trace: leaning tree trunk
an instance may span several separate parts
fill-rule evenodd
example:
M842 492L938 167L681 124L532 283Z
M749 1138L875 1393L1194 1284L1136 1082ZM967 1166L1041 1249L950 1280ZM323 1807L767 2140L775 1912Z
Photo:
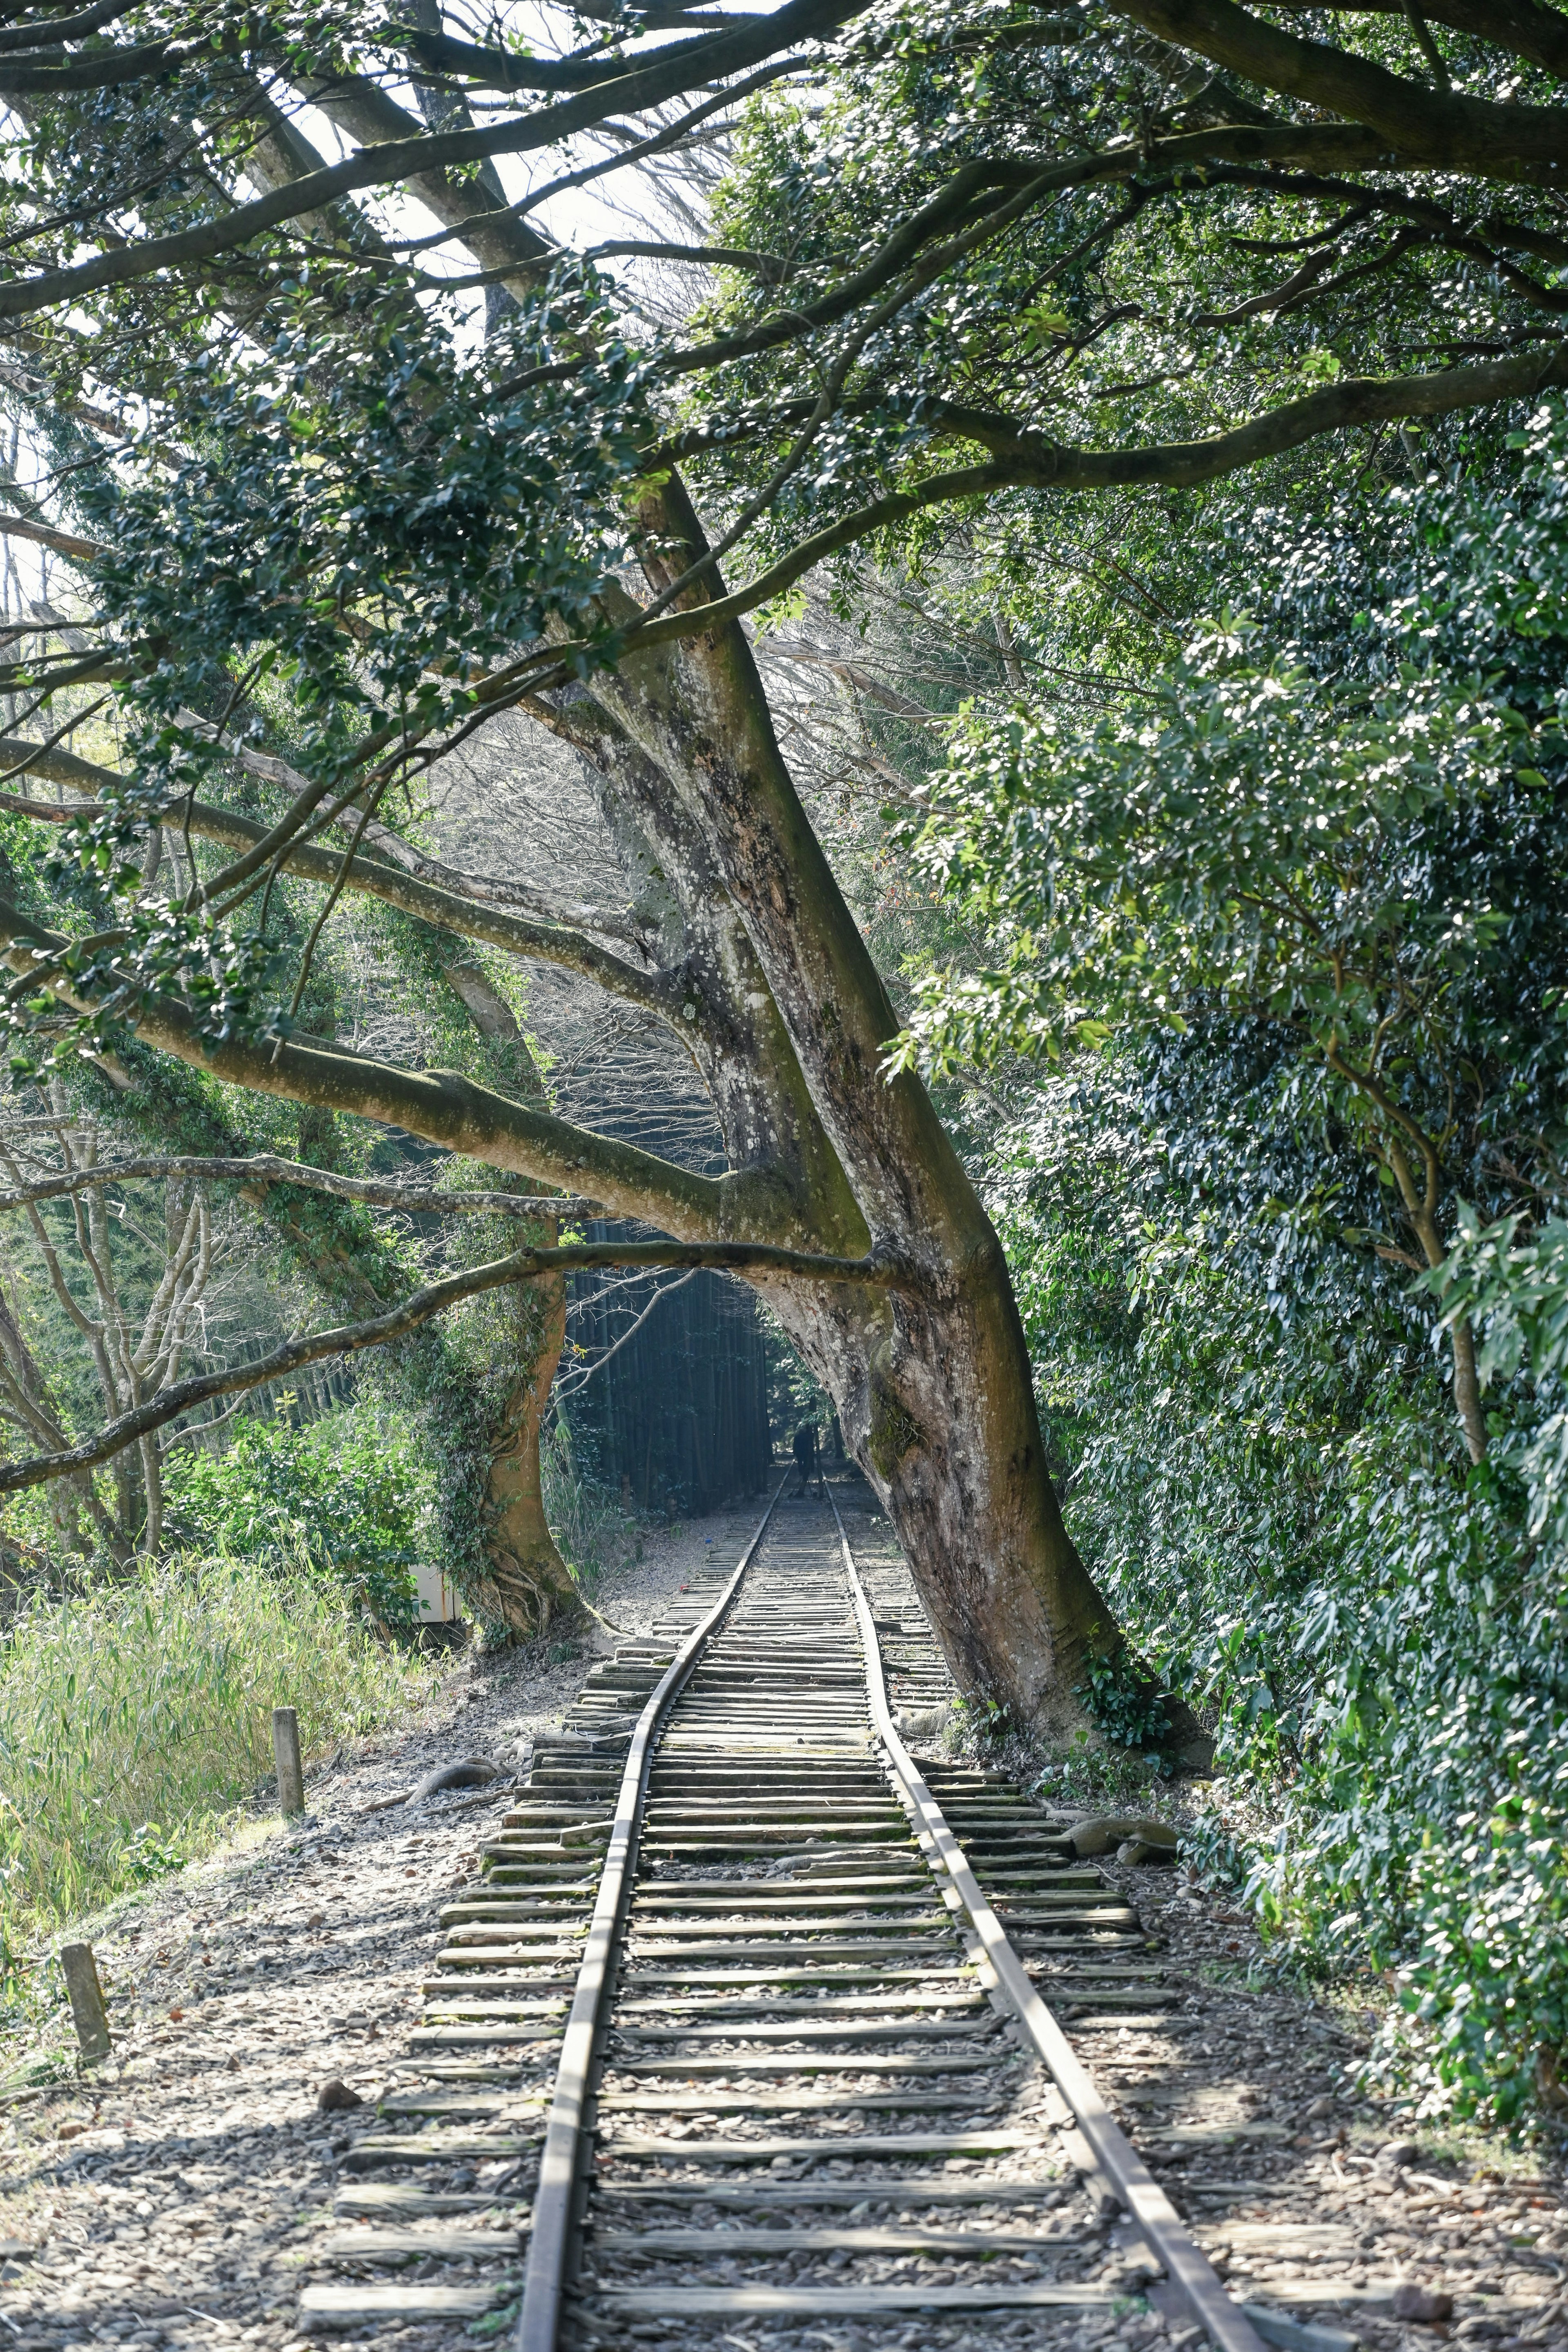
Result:
M471 1598L479 1611L516 1637L531 1638L584 1616L584 1605L545 1520L540 1439L566 1332L565 1277L554 1275L520 1284L511 1295L513 1320L504 1353L507 1373L500 1412L487 1431L481 1528L486 1572L473 1586ZM523 1101L543 1108L547 1100L543 1079L510 1003L479 961L452 960L449 942L429 933L436 969L482 1042L487 1071ZM546 1247L557 1245L560 1221L543 1216L530 1234Z
M733 1170L763 1165L778 1187L764 1237L849 1253L870 1248L901 1263L910 1279L894 1293L761 1284L835 1401L847 1444L885 1505L960 1687L1057 1738L1082 1729L1090 1661L1116 1661L1140 1681L1115 1619L1068 1537L1047 1469L1027 1350L1001 1245L926 1091L911 1072L889 1077L883 1063L900 1024L792 782L749 642L733 623L686 639L663 660L642 661L590 688L616 734L579 740L658 845L664 873L679 877L694 1049L708 1049L710 1084ZM656 591L707 548L700 523L673 476L640 509L658 552L645 566ZM1171 1700L1162 1745L1173 1759L1201 1768L1213 1751L1191 1711ZM708 871L694 869L688 841L697 835ZM716 577L687 603L724 593Z
M517 1286L515 1360L519 1371L492 1429L484 1506L483 1546L489 1572L474 1591L475 1604L517 1636L535 1636L583 1617L584 1605L545 1520L542 1478L541 1435L566 1329L565 1278L556 1275ZM557 1231L552 1223L547 1234L552 1246Z

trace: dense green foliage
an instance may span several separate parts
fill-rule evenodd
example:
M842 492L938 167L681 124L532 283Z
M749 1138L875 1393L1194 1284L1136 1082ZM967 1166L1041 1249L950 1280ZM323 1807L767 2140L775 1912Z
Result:
M1502 446L1469 446L1451 477L1302 501L1292 544L1281 511L1218 515L1178 555L1151 519L1143 546L1195 606L1186 649L1136 695L968 721L914 842L915 860L984 933L981 958L924 973L907 1054L999 1072L1016 1109L986 1178L1016 1269L1047 1433L1075 1536L1145 1655L1210 1712L1225 1778L1202 1844L1207 1863L1243 1878L1267 1924L1316 1966L1397 1970L1405 2018L1378 2063L1417 2084L1430 2105L1552 2113L1568 2019L1568 1535L1563 1370L1568 1323L1568 770L1563 418L1549 405ZM1450 1383L1456 1332L1471 1349L1483 1421L1479 1464ZM1239 542L1249 560L1253 613L1203 625L1201 593L1233 594Z
M1495 1458L1466 1479L1447 1399L1431 1363L1429 1317L1408 1297L1408 1279L1280 1197L1322 1177L1324 1158L1300 1151L1283 1121L1248 1141L1268 1150L1263 1170L1188 1150L1202 1141L1226 1061L1184 1040L1163 1058L1078 1068L1043 1088L993 1180L997 1220L1016 1267L1047 1431L1073 1532L1141 1649L1216 1723L1223 1791L1204 1851L1208 1862L1247 1879L1264 1919L1319 1967L1405 1967L1408 1992L1442 2029L1429 2085L1513 2107L1529 2090L1538 2046L1554 2042L1567 1977L1563 1935L1546 1932L1560 1905L1567 1730L1562 1550L1528 1543L1529 1492ZM1374 1210L1375 1190L1342 1151L1337 1172ZM1530 1817L1529 1836L1512 1833L1513 1807Z
M479 674L554 622L614 644L592 601L626 546L620 487L634 464L641 378L589 283L513 308L478 363L457 350L461 327L382 283L363 304L303 271L265 347L208 352L152 398L146 442L124 474L93 469L79 488L84 517L111 550L93 568L98 614L131 645L163 654L123 695L125 778L65 835L52 870L79 874L128 908L110 932L87 930L68 969L95 1008L70 1037L118 1038L144 986L178 989L205 1037L282 1034L299 1016L308 964L285 1005L278 996L291 926L268 927L277 876L267 858L237 861L208 904L144 904L140 836L150 814L211 786L228 769L237 741L284 740L307 806L330 805L370 760L369 814L423 772L426 738L455 749L502 692ZM597 339L603 353L562 388L559 344ZM19 1009L13 1066L26 1076L40 1065ZM171 439L191 446L171 485L161 454ZM344 629L343 615L371 608L374 626Z
M434 1482L427 1456L409 1425L362 1410L332 1412L297 1429L287 1421L247 1421L223 1452L184 1448L170 1483L171 1533L198 1550L276 1570L308 1569L341 1584L385 1624L408 1624L416 1612L412 1570L433 1555Z

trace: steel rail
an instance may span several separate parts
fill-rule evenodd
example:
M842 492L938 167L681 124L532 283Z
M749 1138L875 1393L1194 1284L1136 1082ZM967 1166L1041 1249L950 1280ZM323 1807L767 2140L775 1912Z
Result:
M632 1735L557 2070L536 2191L516 2352L556 2352L589 2084L603 2023L603 2011L631 1889L649 1765L663 1718L734 1601L791 1472L786 1469L734 1571L718 1600L687 1636L644 1706Z
M876 1625L835 1498L829 1494L862 1641L871 1717L922 1834L921 1842L944 1870L964 1907L1009 2004L1073 2113L1084 2138L1149 2246L1219 2352L1264 2352L1260 2337L1225 2286L1110 2113L1068 2039L1033 1984L922 1777L898 1734L889 1706Z

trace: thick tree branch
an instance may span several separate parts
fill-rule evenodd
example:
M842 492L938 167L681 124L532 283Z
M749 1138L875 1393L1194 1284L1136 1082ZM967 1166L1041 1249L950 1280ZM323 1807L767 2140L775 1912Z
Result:
M402 37L414 60L437 73L455 75L476 86L506 90L568 90L595 88L626 75L626 58L602 49L590 55L556 58L479 46L449 36L410 26ZM685 58L697 68L724 33L701 33L663 54Z
M1484 178L1521 179L1555 188L1568 183L1568 117L1561 108L1500 103L1426 88L1344 49L1280 30L1228 0L1112 0L1117 11L1157 35L1259 85L1370 128L1409 161Z
M116 87L132 81L167 75L202 57L208 45L183 43L164 39L117 47L110 45L65 60L35 61L37 54L0 60L0 94L35 97L41 100L81 90Z
M728 16L703 14L700 9L679 5L639 5L636 13L647 31L660 31L679 29L717 29L746 19ZM573 14L586 20L605 23L625 30L626 12L616 0L573 0Z
M286 1341L267 1355L239 1369L197 1376L164 1390L66 1451L0 1465L0 1494L12 1493L89 1470L214 1397L245 1392L320 1360L390 1343L468 1298L542 1276L612 1265L650 1270L674 1267L715 1270L891 1289L906 1286L909 1278L890 1262L877 1258L849 1259L751 1244L651 1242L640 1244L590 1244L522 1251L419 1289L396 1307L369 1320Z
M859 509L808 538L754 581L715 602L627 629L626 653L699 635L773 601L806 572L842 550L937 504L954 503L1012 488L1081 491L1118 487L1195 486L1222 478L1334 430L1376 422L1435 415L1513 398L1527 398L1568 381L1568 352L1553 349L1420 376L1388 379L1348 379L1206 440L1101 452L1080 449L1012 427L1019 454L1010 460L940 473Z
M437 928L490 944L516 956L575 971L596 984L674 1025L679 1022L680 980L640 969L566 926L533 920L418 879L396 866L361 856L351 861L342 887L373 897ZM112 792L125 781L114 772L56 748L44 751L21 738L2 737L0 764L15 772L25 761L26 772L95 797ZM191 803L182 800L164 814L193 836L243 852L271 837L266 825L214 804ZM342 853L304 843L284 849L283 870L330 887L342 871ZM0 794L0 802L37 821L62 825L89 813L81 807Z
M107 551L99 543L30 519L8 511L0 513L0 535L17 537L41 545L78 562L90 562Z
M607 242L587 248L581 257L589 262L618 257L637 257L690 263L709 268L729 268L757 276L771 283L782 282L792 273L793 264L779 256L722 246L694 246L647 240L628 239Z
M97 0L95 5L70 16L43 18L0 31L0 54L36 50L47 45L88 37L131 12L137 0Z
M1568 20L1557 9L1534 5L1532 0L1421 0L1423 16L1507 49L1554 73L1568 77ZM1342 0L1337 12L1347 15L1373 14L1405 16L1408 0ZM1318 0L1273 0L1281 10L1315 8Z
M459 222L474 223L468 242L479 260L533 273L550 258L551 247L513 206L482 215L476 224L473 210L477 192L493 205L505 196L494 163L486 161L474 176L431 166L410 175L405 185L454 234ZM436 129L445 131L472 128L468 115L438 125L427 123L404 107L375 81L363 75L322 80L307 78L301 89L334 125L364 148L424 138ZM301 160L291 176L326 167L313 152L308 163Z
M145 1043L230 1083L279 1097L362 1117L403 1129L470 1158L601 1202L607 1214L642 1221L688 1240L809 1238L809 1225L784 1181L763 1167L715 1179L692 1173L638 1148L602 1137L447 1071L409 1072L327 1042L296 1038L271 1046L204 1038L183 1005L144 998L127 1024ZM98 1008L78 994L58 960L68 941L0 899L0 958L18 975L33 976L75 1011L90 1014Z

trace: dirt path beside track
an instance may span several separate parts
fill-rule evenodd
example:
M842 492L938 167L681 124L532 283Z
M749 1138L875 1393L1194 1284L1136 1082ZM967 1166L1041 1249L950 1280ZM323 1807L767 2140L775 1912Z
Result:
M5 2112L0 2142L0 2344L32 2352L110 2343L199 2352L295 2342L299 2252L330 2201L344 2145L345 2114L318 2111L321 2084L339 2079L369 2106L385 2083L436 1941L439 1904L470 1871L484 1793L375 1809L435 1768L480 1754L512 1771L571 1705L595 1650L549 1663L545 1646L489 1658L461 1652L416 1719L351 1744L336 1765L309 1778L303 1822L253 1824L233 1846L85 1925L109 1983L118 2048L89 2081L26 2095ZM645 1538L645 1557L604 1580L595 1604L621 1633L641 1631L689 1574L718 1554L739 1552L758 1515L752 1505Z

